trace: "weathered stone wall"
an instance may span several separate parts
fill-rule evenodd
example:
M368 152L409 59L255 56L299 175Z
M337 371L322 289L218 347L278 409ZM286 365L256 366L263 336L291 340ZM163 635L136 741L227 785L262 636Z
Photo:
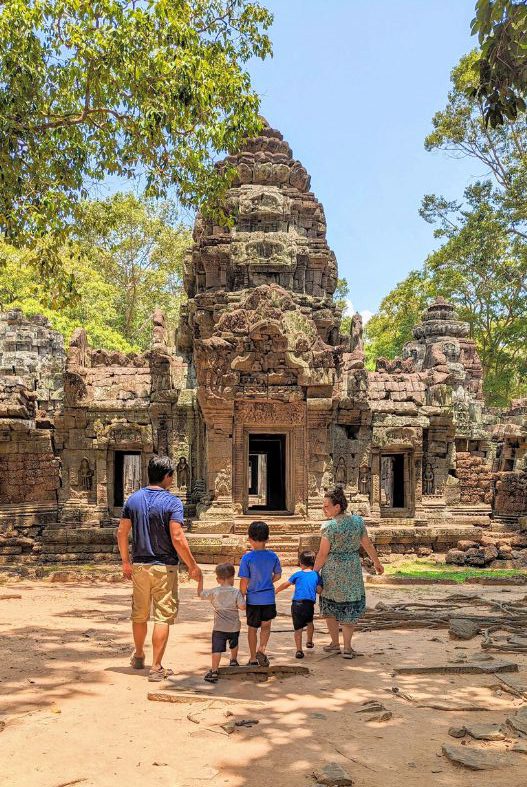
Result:
M461 498L461 503L465 505L477 505L481 503L490 505L493 499L492 490L492 474L490 466L484 458L470 454L469 452L458 452L456 459L456 468L457 476L460 482Z
M499 516L508 517L515 517L527 515L527 472L524 470L520 472L503 472L494 474L495 493L494 497L493 506L494 513Z

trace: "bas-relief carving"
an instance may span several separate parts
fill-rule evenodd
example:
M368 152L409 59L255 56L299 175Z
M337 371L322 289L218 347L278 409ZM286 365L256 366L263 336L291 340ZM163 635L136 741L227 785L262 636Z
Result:
M334 473L335 483L341 486L345 487L347 483L347 473L346 460L341 456L338 461Z
M369 466L362 465L359 469L359 475L358 488L360 494L365 495L369 497L370 493L371 483L371 471Z
M423 493L426 495L431 495L435 494L435 476L432 464L428 461L425 465L423 476Z
M300 426L304 424L305 418L305 405L303 402L284 404L277 402L246 402L236 402L236 418L247 424L263 425L268 424L277 424L291 426Z
M81 490L87 492L92 492L93 483L94 471L91 467L89 462L87 458L83 458L80 464L78 474L78 485Z
M186 457L182 456L179 460L176 466L176 480L178 489L188 489L190 486L190 469Z

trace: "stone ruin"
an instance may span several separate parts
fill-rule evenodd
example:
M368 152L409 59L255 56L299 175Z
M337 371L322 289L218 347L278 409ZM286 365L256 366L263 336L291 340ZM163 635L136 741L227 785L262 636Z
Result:
M337 483L345 489L353 509L363 514L380 552L428 554L450 550L449 560L476 565L525 563L527 499L527 401L515 401L507 413L485 409L482 392L482 368L466 323L458 320L453 305L440 298L430 305L400 359L378 359L376 371L365 369L361 317L354 315L349 334L341 334L341 315L333 298L337 282L337 262L327 243L324 209L310 190L310 177L279 133L266 125L261 134L225 162L238 172L224 204L233 224L230 228L198 215L183 278L187 295L175 341L170 341L162 313L154 313L151 350L142 354L124 354L89 347L84 329L78 328L65 352L61 336L41 317L25 317L17 309L0 315L0 559L1 563L115 561L115 527L124 498L146 480L146 466L153 453L170 455L176 464L175 487L183 500L192 548L201 561L238 560L244 550L247 524L256 517L270 521L273 547L294 562L299 547L316 543L325 489Z

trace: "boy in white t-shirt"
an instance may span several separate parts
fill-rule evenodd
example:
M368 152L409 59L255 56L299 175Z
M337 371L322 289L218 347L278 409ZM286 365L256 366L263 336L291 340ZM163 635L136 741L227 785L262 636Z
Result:
M240 591L234 587L235 568L232 564L224 563L216 566L216 577L218 586L209 590L203 590L203 580L199 580L197 592L200 599L209 599L215 611L212 635L212 667L203 678L207 681L213 683L217 682L219 678L218 670L222 655L225 651L228 643L230 650L230 666L240 666L237 660L238 650L239 634L241 626L239 614L239 610L245 610L246 606L244 598Z

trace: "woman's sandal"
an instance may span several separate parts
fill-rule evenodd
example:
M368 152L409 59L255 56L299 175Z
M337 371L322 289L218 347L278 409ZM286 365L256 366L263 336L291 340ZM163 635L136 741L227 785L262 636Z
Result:
M264 652L258 651L256 654L256 658L259 665L260 666L264 667L268 667L270 666L270 662L268 658Z
M211 683L215 683L218 682L219 678L219 672L216 670L210 670L204 675L204 680Z
M133 653L130 659L130 666L134 669L139 670L143 670L145 667L145 656L140 657Z
M337 645L332 643L323 647L323 651L327 653L340 653L341 651L340 645Z
M357 656L356 652L352 649L350 650L344 650L342 653L342 657L345 659L353 659Z
M159 682L175 674L174 673L173 670L169 669L162 668L158 670L152 670L149 672L148 679L149 682Z
M302 650L298 650L295 655L295 658L298 659L303 659L304 657L304 653Z
M250 660L247 662L247 666L260 666L258 660L253 660L255 661Z

